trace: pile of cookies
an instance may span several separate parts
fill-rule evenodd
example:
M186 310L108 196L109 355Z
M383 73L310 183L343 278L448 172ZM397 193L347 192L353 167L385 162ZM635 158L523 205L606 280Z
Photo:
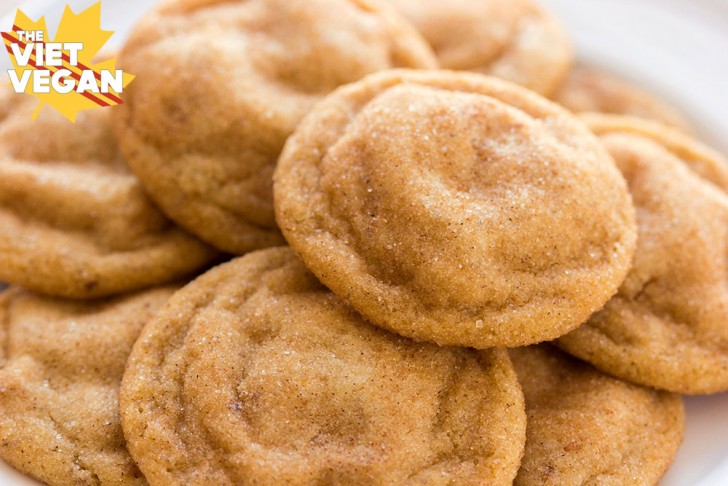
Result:
M49 484L554 484L656 484L672 462L685 430L682 395L728 391L728 164L723 157L693 138L689 124L666 103L607 74L574 64L568 38L555 18L529 0L166 0L139 22L120 53L120 66L136 76L119 108L85 111L74 126L47 108L32 122L33 99L0 91L0 278L11 285L0 296L0 456L16 469Z

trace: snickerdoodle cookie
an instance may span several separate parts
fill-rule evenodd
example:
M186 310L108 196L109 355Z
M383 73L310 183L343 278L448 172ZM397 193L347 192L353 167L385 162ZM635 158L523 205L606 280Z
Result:
M522 345L555 338L577 327L612 297L629 269L636 239L634 211L624 180L605 150L587 127L562 108L514 84L481 75L457 72L417 72L398 70L372 76L335 92L307 117L286 144L275 175L276 216L286 238L318 278L372 322L406 336L447 345L464 345L479 348Z
M720 153L681 131L650 120L621 116L607 116L596 113L586 113L578 117L585 122L593 132L599 136L615 132L630 134L651 140L664 147L676 156L694 172L706 180L711 182L728 192L728 160Z
M0 335L2 351L0 373L0 456L15 468L51 485L131 484L142 485L147 483L126 450L119 417L118 391L127 357L144 324L169 297L175 289L164 287L113 299L90 302L70 301L38 296L14 287L0 294Z
M376 71L396 67L433 68L437 63L427 43L392 7L369 0L179 0L166 2L142 19L126 43L119 62L137 78L126 90L117 125L119 142L132 167L154 199L172 219L221 250L238 254L284 242L274 220L272 197L272 170L286 139L313 104L335 88Z
M16 94L6 87L0 87L0 279L41 293L76 298L98 297L142 288L171 281L202 268L216 258L217 252L177 227L154 206L118 153L111 127L112 109L94 110L80 113L74 125L49 107L44 107L35 121L31 116L38 102L36 98Z
M288 247L254 252L210 271L174 295L165 308L147 325L132 352L122 384L121 399L122 424L131 454L152 484L449 484L510 484L517 472L525 438L525 414L522 394L505 350L495 349L483 353L411 341L371 326L316 280Z
M543 94L552 94L560 85L570 66L572 58L570 42L558 21L531 0L388 0L417 27L433 48L443 68L475 71L500 77L527 87Z
M689 138L674 138L666 127L660 134L657 126L638 119L602 115L585 118L610 152L627 180L637 210L638 242L633 267L616 296L584 325L559 340L559 345L569 352L616 376L638 383L681 393L698 394L728 390L728 285L726 280L728 265L728 195L725 191L726 160Z
M609 114L628 115L649 119L673 126L687 132L692 131L688 123L676 108L647 91L599 70L581 65L573 68L560 88L555 94L554 99L563 106L575 112L597 112Z
M682 439L684 428L684 411L681 396L627 383L604 374L548 345L514 349L509 351L524 393L528 420L526 449L515 484L521 486L607 484L621 485L628 484L652 485L657 484L672 462Z

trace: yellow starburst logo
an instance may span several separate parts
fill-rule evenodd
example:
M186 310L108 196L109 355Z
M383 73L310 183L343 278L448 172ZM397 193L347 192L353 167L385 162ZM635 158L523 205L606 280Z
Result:
M113 34L113 31L105 31L100 28L101 2L75 15L70 7L66 6L54 40L48 39L45 18L34 21L18 9L11 32L2 32L2 37L13 66L8 72L13 89L18 93L26 93L38 97L41 102L33 115L34 119L44 104L49 104L74 123L78 112L89 109L123 104L120 95L135 76L116 69L114 58L93 64L93 59Z

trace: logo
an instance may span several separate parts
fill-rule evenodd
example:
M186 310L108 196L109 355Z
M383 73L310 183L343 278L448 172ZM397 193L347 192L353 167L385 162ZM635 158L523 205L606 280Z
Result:
M115 68L115 59L108 59L95 63L94 59L112 35L113 31L105 31L100 28L101 2L75 15L70 7L66 6L54 39L49 40L45 20L42 16L38 21L33 21L21 11L17 11L12 30L1 34L13 66L8 72L11 86L16 93L26 93L39 98L40 102L33 115L34 120L44 104L49 104L74 123L78 112L89 109L119 105L123 103L120 95L135 76Z

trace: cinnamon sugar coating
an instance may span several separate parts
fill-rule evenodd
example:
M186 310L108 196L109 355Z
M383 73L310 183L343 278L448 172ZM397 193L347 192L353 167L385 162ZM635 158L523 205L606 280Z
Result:
M668 469L682 441L685 425L685 414L682 400L679 395L630 384L602 373L585 363L572 358L549 344L509 350L525 396L528 420L526 449L519 472L514 484L518 486L535 485L559 486L592 484L609 485L638 484L655 485Z
M31 118L39 100L30 96L16 94L7 86L0 89L0 279L44 294L75 298L88 298L112 295L170 282L201 269L218 257L218 252L176 226L161 213L148 197L119 154L111 128L111 118L115 109L91 110L79 113L75 125L47 106L41 110L37 119Z
M559 344L563 349L618 377L641 384L686 394L703 394L728 390L728 289L725 281L728 264L728 198L723 183L728 162L699 143L686 138L672 137L671 131L635 118L602 116L588 116L587 121L600 136L627 180L637 209L638 244L633 267L616 296L583 326L560 339Z
M696 174L728 192L728 159L719 152L711 148L680 130L651 120L620 116L608 116L596 113L585 113L578 117L587 124L592 132L599 136L615 132L630 134L650 140L662 146L677 157Z
M171 295L175 288L162 287L112 299L81 302L39 296L13 287L0 294L0 337L2 341L0 376L0 456L13 467L50 485L78 485L109 484L142 486L148 484L126 450L119 417L118 394L125 363L133 345L143 326Z
M630 266L636 235L633 208L625 183L608 154L586 127L563 109L522 88L494 78L469 73L396 71L374 75L335 92L308 116L287 143L275 175L275 198L278 221L287 240L319 279L372 322L406 336L445 345L462 345L480 348L523 345L555 338L582 324L616 292Z
M476 351L414 342L371 326L324 287L309 273L288 247L255 252L215 268L181 290L144 330L132 353L123 382L121 398L122 423L131 453L151 484L424 484L512 484L525 443L525 417L522 394L505 350L490 350L480 355Z
M392 67L433 68L437 65L431 50L415 30L390 7L375 0L169 0L141 20L126 43L119 60L124 69L136 75L134 82L127 88L117 121L118 140L131 166L153 198L171 218L217 248L236 255L284 242L275 224L272 201L272 172L283 144L305 113L321 98L340 85L357 80L367 74Z

